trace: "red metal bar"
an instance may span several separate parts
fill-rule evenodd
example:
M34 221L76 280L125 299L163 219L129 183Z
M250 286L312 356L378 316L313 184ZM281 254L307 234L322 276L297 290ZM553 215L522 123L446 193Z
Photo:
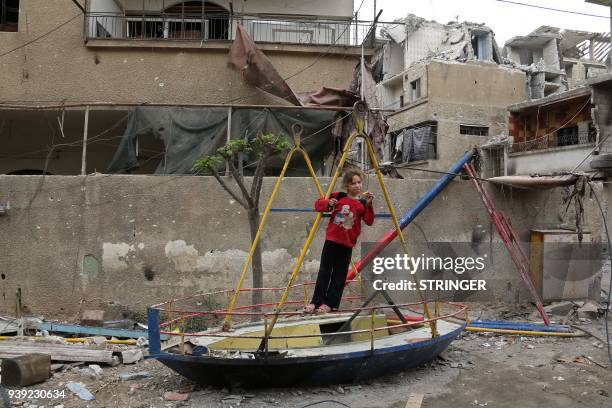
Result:
M528 289L545 324L548 326L550 321L544 309L541 299L529 274L529 270L527 257L522 249L508 218L498 211L488 193L483 187L477 176L476 171L472 164L466 163L464 168L470 177L484 204L497 230L522 278Z

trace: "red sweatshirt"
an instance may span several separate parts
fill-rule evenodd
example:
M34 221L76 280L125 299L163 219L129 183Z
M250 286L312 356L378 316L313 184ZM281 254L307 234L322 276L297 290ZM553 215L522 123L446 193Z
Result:
M352 198L345 193L340 193L336 192L331 194L330 198L336 198L338 202L331 212L331 217L327 228L326 235L327 240L352 248L356 243L361 231L361 219L368 225L372 225L374 221L374 211L372 205L367 205L364 200L360 200ZM320 198L315 203L315 210L319 212L325 212L330 211L329 204L329 199ZM341 198L338 198L340 194Z

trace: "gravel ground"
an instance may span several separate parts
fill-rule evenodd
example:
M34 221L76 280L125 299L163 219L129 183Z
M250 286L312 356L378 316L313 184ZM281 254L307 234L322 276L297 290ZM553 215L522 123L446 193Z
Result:
M356 407L405 407L409 394L424 393L422 407L612 407L612 369L600 367L597 363L607 367L607 353L603 344L592 337L570 338L499 336L487 334L464 333L460 338L453 342L442 358L416 369L366 382L325 387L299 387L283 389L223 389L194 386L191 382L154 360L142 361L136 364L102 368L102 374L96 379L86 364L61 367L47 382L26 388L32 390L64 390L65 397L38 400L12 399L14 406L27 407L205 407L303 407L323 401L330 401L313 405L320 408L345 406ZM510 311L499 306L484 308L472 314L472 318L508 318L512 320L525 319L531 310L521 309ZM82 401L65 387L70 381L83 383L97 398L93 401ZM602 319L582 322L582 327L603 339ZM122 381L119 375L133 372L147 372L151 378ZM187 401L167 401L167 393L183 393L188 395Z

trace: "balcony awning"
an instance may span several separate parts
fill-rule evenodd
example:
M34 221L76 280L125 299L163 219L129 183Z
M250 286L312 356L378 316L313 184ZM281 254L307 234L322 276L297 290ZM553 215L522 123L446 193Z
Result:
M495 183L518 188L542 190L572 185L575 184L579 177L578 175L563 175L561 176L504 176L489 178L488 181Z

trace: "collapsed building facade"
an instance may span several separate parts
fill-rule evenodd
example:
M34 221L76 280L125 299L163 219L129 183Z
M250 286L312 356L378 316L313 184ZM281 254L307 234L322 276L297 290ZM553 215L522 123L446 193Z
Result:
M501 55L491 29L482 24L464 23L441 24L425 20L412 15L401 21L406 24L383 31L387 39L378 58L378 80L377 91L383 107L393 110L388 115L390 130L387 136L385 146L386 160L400 166L405 165L415 169L444 171L467 149L483 143L488 136L501 133L505 127L506 106L524 100L527 96L525 86L526 77L524 71L501 65ZM418 173L418 177L428 177L428 173ZM408 172L400 170L407 177Z
M555 27L542 26L525 36L514 37L506 42L504 49L505 62L522 69L528 74L528 90L530 99L537 99L567 90L584 84L587 79L606 73L607 69L606 63L609 64L610 40L609 34L602 34L571 30L561 30Z

